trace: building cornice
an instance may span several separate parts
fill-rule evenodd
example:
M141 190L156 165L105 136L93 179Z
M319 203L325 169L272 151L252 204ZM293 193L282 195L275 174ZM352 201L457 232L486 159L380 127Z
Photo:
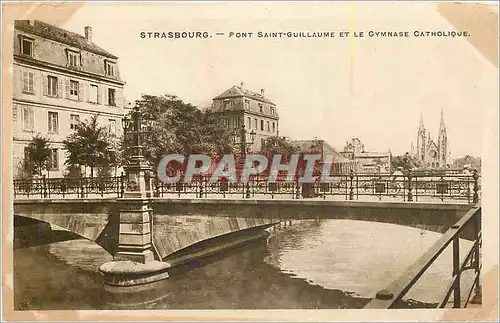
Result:
M46 108L51 109L55 109L69 111L73 111L71 112L77 111L82 113L93 114L99 114L103 116L123 117L125 113L123 108L119 107L112 107L123 111L123 113L118 112L114 113L106 111L95 111L88 109L71 106L58 105L52 104L42 103L38 101L34 101L22 99L13 98L12 101L13 103L22 104L32 105Z
M42 68L46 68L51 70L60 72L70 74L81 77L88 78L97 79L104 82L107 82L122 86L126 84L124 81L106 77L102 75L94 73L72 69L43 61L37 60L33 58L22 55L14 54L14 62L27 64L28 65Z

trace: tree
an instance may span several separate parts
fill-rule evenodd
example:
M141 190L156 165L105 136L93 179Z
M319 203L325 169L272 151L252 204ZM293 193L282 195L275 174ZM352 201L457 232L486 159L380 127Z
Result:
M99 126L97 119L98 115L94 115L88 120L79 122L76 126L76 130L63 141L64 146L68 153L68 157L64 164L72 167L79 166L90 167L91 177L94 175L94 168L113 166L117 165L118 161L117 154L117 149L114 135L109 132L109 128L105 126Z
M271 158L273 155L280 154L284 156L288 156L293 154L297 152L298 148L293 146L287 141L285 137L273 136L264 139L261 146L261 153Z
M34 174L42 175L42 170L46 170L48 169L51 157L50 140L40 135L36 135L29 143L26 150L26 155L24 161L24 165L25 171Z
M481 168L481 158L479 157L474 157L470 155L465 155L464 157L456 158L453 163L454 167L460 169L464 168L466 166L471 168L480 170Z
M392 157L392 165L394 169L396 169L400 168L403 170L410 170L416 167L420 167L420 164L418 160L407 152L403 155L397 156Z
M162 157L168 154L209 154L213 157L232 152L231 134L217 114L207 111L202 111L195 106L184 102L175 96L169 95L157 96L143 95L141 100L136 101L143 120L149 122L141 136L144 157L152 166L156 166ZM131 155L132 137L126 134L122 140L122 163Z

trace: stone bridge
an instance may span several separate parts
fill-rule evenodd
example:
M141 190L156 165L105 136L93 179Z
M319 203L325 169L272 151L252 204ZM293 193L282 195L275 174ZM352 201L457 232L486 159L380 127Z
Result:
M119 250L120 245L146 244L151 240L156 260L166 260L206 241L232 234L248 232L266 228L282 221L298 219L347 219L388 223L414 227L443 233L471 208L472 205L384 202L335 201L313 200L253 200L203 199L150 199L151 222L146 216L138 220L135 214L119 214L128 199L62 199L58 200L40 199L15 200L14 205L14 216L25 217L52 224L95 242L114 256Z

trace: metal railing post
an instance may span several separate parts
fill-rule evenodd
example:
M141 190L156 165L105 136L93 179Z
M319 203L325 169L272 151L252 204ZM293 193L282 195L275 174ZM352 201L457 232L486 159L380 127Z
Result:
M246 198L250 198L251 197L250 186L248 181L247 180L246 187Z
M475 286L473 302L474 303L482 304L482 293L480 273L480 241L481 221L481 217L476 215L474 219L474 228L475 246L473 266L474 270L477 275L477 281Z
M79 180L80 184L80 194L81 198L84 198L85 196L85 187L84 187L85 185L83 176L80 174Z
M353 187L354 172L352 168L351 167L349 178L350 176L350 185L349 196L349 200L354 200L354 185Z
M479 176L477 170L478 169L474 169L473 174L474 183L473 190L473 203L477 203L479 200L478 192L479 190L478 182Z
M42 175L42 179L43 191L43 198L46 198L47 196L47 185L46 176L44 175Z
M120 181L119 196L120 197L122 198L124 196L124 192L125 188L124 183L125 176L123 170L121 173L119 183Z
M460 264L459 239L459 234L457 232L453 239L453 276L455 280L453 285L454 299L454 303L453 308L461 308L461 298L460 285L461 281Z
M412 202L413 200L413 196L411 184L412 177L411 170L409 170L408 173L407 178L408 176L408 193L407 200L408 202Z

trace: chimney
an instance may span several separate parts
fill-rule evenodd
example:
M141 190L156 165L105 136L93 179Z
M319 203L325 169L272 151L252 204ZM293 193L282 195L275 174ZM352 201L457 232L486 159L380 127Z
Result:
M85 37L88 42L92 42L92 27L90 26L85 26L84 31L85 29Z
M240 85L243 89L244 86L244 82L241 82Z
M261 89L261 96L264 97L265 93L265 89Z

